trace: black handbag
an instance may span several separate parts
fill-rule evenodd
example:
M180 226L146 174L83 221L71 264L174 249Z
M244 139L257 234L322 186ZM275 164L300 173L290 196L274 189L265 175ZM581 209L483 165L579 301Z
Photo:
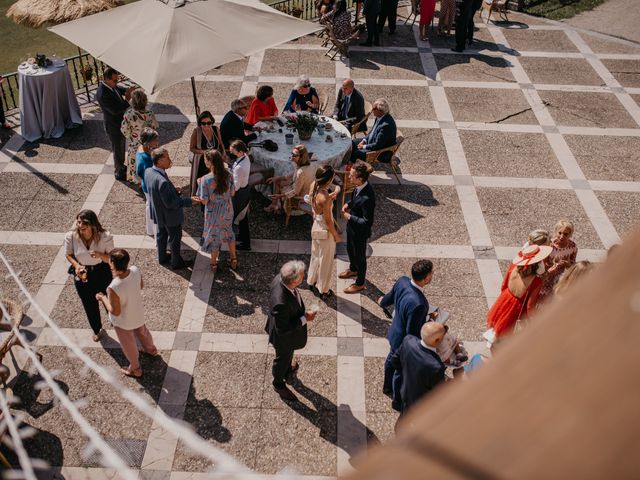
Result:
M263 140L265 141L259 142L255 142L249 143L250 148L251 147L261 147L270 152L274 152L278 150L278 144L272 140L268 139Z

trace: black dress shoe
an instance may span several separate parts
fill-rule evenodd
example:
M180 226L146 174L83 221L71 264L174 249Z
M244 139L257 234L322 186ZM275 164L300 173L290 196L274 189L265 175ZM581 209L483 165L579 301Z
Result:
M241 244L237 244L236 247L237 250L244 251L250 251L252 250L250 245Z
M392 394L392 389L383 388L383 394L388 395L386 396L391 396Z
M330 290L325 293L320 294L319 296L321 300L325 302L329 300L334 294L335 293L331 290Z
M310 284L309 289L315 296L320 296L320 292L319 291L315 285L311 285Z
M359 46L363 46L368 47L372 46L372 43L370 42L364 42L359 44L361 45Z
M454 47L450 49L452 50L452 51L460 53L464 51L464 48Z
M161 265L165 265L169 263L170 263L171 257L172 256L168 255L162 259L159 260L159 264Z
M280 388L274 386L273 388L278 394L282 400L294 402L298 401L297 397L286 387Z
M392 406L393 410L400 412L402 412L402 409L400 403L396 402L392 402Z

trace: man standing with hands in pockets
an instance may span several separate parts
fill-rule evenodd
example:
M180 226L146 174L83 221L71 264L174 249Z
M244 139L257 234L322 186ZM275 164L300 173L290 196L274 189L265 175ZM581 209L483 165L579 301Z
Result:
M273 381L273 388L283 400L296 402L298 398L286 387L286 378L298 371L299 363L293 359L295 350L304 348L307 342L307 323L313 321L317 313L306 309L297 287L303 282L305 271L305 264L297 259L286 263L281 268L279 274L275 276L271 284L270 307L265 329L275 350L275 356L272 367Z

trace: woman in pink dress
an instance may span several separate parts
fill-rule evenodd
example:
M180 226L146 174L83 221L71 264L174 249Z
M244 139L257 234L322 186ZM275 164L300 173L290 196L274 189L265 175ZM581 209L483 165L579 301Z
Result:
M436 0L420 0L420 18L419 22L421 39L423 41L428 41L428 36L429 26L433 18L435 9Z

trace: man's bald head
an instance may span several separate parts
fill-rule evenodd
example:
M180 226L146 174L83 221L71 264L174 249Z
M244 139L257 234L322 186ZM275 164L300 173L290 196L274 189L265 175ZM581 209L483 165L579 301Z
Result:
M421 329L421 339L426 345L430 347L435 348L442 342L444 335L446 331L443 325L439 323L435 322L426 322Z
M346 78L342 83L342 90L344 95L350 95L352 92L354 88L354 83L352 79L350 78Z

